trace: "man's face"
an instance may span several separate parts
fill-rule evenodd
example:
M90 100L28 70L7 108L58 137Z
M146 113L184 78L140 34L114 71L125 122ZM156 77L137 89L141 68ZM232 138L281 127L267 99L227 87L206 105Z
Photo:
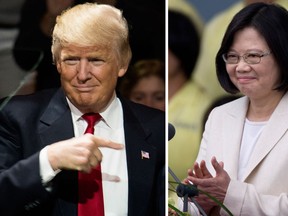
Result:
M60 58L57 62L57 68L60 75L62 86L69 100L82 112L102 112L109 103L115 94L115 90L117 79L125 74L126 70L120 68L114 53L110 50L93 47L84 47L69 46L61 50Z

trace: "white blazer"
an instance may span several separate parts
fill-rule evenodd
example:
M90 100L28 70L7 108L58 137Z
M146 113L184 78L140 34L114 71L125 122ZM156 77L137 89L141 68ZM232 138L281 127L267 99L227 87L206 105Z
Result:
M266 215L273 216L288 215L288 132L288 93L286 93L281 100L265 126L255 146L248 163L247 169L242 180L237 180L238 166L238 160L240 152L240 147L244 124L249 101L246 96L216 108L212 111L206 124L198 156L197 161L205 160L207 166L211 173L216 174L211 164L211 160L212 156L216 156L217 160L224 162L224 168L232 178L223 204L235 215L248 216L262 216ZM221 215L226 215L226 213L222 208Z

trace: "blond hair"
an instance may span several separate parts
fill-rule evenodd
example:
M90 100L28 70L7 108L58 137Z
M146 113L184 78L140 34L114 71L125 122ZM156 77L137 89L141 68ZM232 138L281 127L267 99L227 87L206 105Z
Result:
M52 36L52 49L51 47L54 63L59 59L59 55L62 48L72 44L81 47L87 47L96 46L102 49L111 49L112 52L116 53L116 57L121 68L127 68L130 62L132 55L129 43L129 34L128 25L120 10L112 6L103 4L91 3L83 3L75 6L63 12L61 15L57 17Z

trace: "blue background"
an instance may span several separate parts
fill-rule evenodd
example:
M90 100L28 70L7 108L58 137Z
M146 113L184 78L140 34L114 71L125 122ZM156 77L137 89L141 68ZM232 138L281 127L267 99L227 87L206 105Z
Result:
M237 0L186 0L189 2L198 10L199 14L202 18L204 22L206 22L212 18L215 14L225 9L235 3L239 1Z

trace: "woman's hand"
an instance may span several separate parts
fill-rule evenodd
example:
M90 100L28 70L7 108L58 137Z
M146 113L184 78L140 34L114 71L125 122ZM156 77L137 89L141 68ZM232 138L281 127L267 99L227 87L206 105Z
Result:
M197 188L206 192L218 200L223 203L226 195L227 189L231 179L228 174L224 169L224 165L223 162L218 162L214 156L211 160L211 163L216 172L216 176L214 178L206 167L205 161L201 161L200 164L196 163L194 165L193 170L189 169L187 178L183 181L187 184L192 184L197 185ZM211 209L217 205L216 203L204 194L200 193L198 197L195 197L195 199L199 204L205 211L205 212L209 213Z

